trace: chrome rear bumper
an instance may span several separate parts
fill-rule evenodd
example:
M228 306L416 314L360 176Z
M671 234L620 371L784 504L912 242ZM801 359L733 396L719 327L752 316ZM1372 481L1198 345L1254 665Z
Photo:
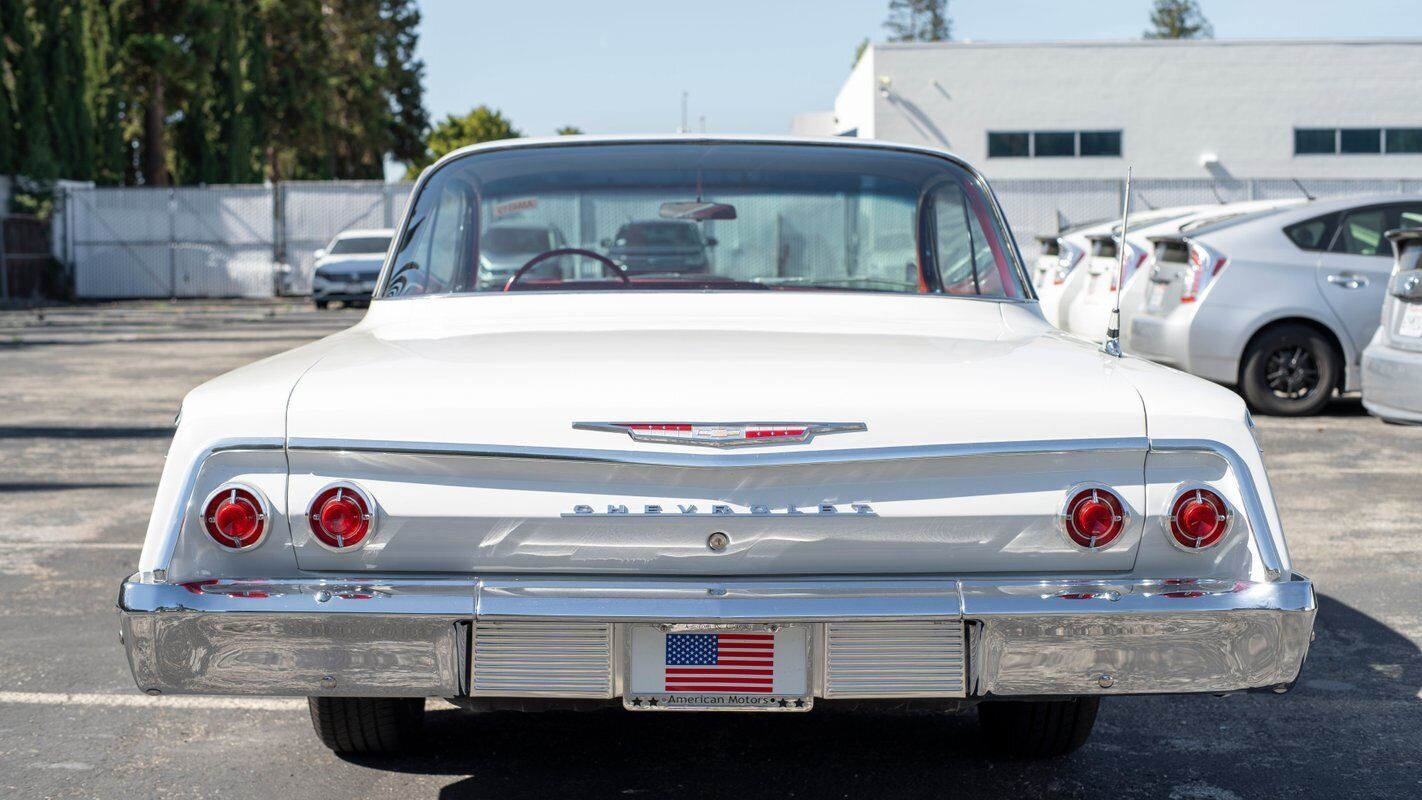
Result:
M1297 677L1308 649L1316 606L1312 583L1297 575L1280 582L1189 581L988 581L941 579L817 580L415 579L236 581L181 585L125 582L119 598L122 634L138 688L151 693L371 696L459 696L615 698L622 693L626 632L630 624L757 622L804 624L810 626L813 693L823 697L950 697L1219 692L1287 688Z

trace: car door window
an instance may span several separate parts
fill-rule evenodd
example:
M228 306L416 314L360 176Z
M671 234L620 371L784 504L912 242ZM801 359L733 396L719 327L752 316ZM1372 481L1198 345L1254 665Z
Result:
M970 209L961 189L957 186L943 187L934 196L934 206L936 235L935 250L939 271L945 292L950 294L1002 296L1002 289L991 248L975 213Z
M1391 247L1384 235L1387 230L1418 224L1422 219L1422 204L1400 204L1355 210L1344 215L1333 243L1332 252L1347 254L1392 257Z

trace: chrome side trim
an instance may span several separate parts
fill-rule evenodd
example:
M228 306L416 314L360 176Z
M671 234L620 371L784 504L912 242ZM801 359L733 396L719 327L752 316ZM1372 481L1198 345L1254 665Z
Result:
M140 577L147 582L161 581L165 579L159 573L165 574L171 567L173 557L181 531L194 502L193 494L198 477L207 461L216 454L226 452L282 450L286 443L281 437L263 437L265 438L219 440L203 450L201 455L190 463L179 490L162 538L159 543L156 563L162 566Z
M292 437L287 446L293 451L316 451L460 456L465 457L553 460L587 463L702 468L777 466L1003 455L1031 455L1112 452L1148 451L1152 445L1147 437L1135 437L948 444L789 452L727 453L668 453L591 449L557 448L427 442L361 441Z
M590 578L582 580L530 579L488 579L480 582L476 610L479 620L555 621L588 620L615 622L709 623L745 621L769 622L937 619L957 619L961 608L956 580L763 580L725 581L694 579L628 580Z
M1268 578L1272 581L1282 580L1287 577L1281 554L1275 540L1275 533L1271 527L1252 471L1236 451L1223 443L1211 440L1179 439L1150 440L1150 449L1154 452L1202 452L1214 455L1224 460L1236 478L1245 507L1245 514Z
M785 422L767 421L709 422L667 421L627 423L582 421L572 423L572 429L597 432L624 433L635 441L651 443L725 448L776 446L807 443L819 435L868 431L864 422ZM786 427L803 428L803 432L796 436L750 439L745 430L753 427ZM681 436L638 430L638 426L689 426L693 435ZM736 428L741 435L735 437ZM711 438L718 435L724 438Z

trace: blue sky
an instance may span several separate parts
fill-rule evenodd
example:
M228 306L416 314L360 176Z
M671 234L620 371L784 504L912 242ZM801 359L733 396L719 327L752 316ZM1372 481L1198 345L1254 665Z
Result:
M866 36L881 41L888 0L726 0L656 3L639 0L419 0L422 13L420 52L426 63L426 102L435 119L485 103L505 112L526 135L549 135L560 125L573 124L590 133L667 132L679 125L681 91L688 91L691 129L704 114L709 132L787 133L793 113L828 108L849 70L855 45ZM1422 36L1417 0L1200 0L1220 38ZM1059 39L1114 39L1138 37L1146 25L1151 0L951 0L950 9L956 39L1008 41Z

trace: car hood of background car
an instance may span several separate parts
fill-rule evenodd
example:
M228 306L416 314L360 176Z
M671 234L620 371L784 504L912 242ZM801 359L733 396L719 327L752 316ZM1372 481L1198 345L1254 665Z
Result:
M573 429L574 422L863 422L868 431L821 436L805 444L779 444L734 451L738 453L830 450L996 441L1145 437L1143 402L1117 361L1049 327L1031 305L928 296L764 293L608 293L498 294L379 301L359 326L329 341L290 394L286 434L293 439L361 443L424 443L708 453L707 447L633 442L626 434Z

